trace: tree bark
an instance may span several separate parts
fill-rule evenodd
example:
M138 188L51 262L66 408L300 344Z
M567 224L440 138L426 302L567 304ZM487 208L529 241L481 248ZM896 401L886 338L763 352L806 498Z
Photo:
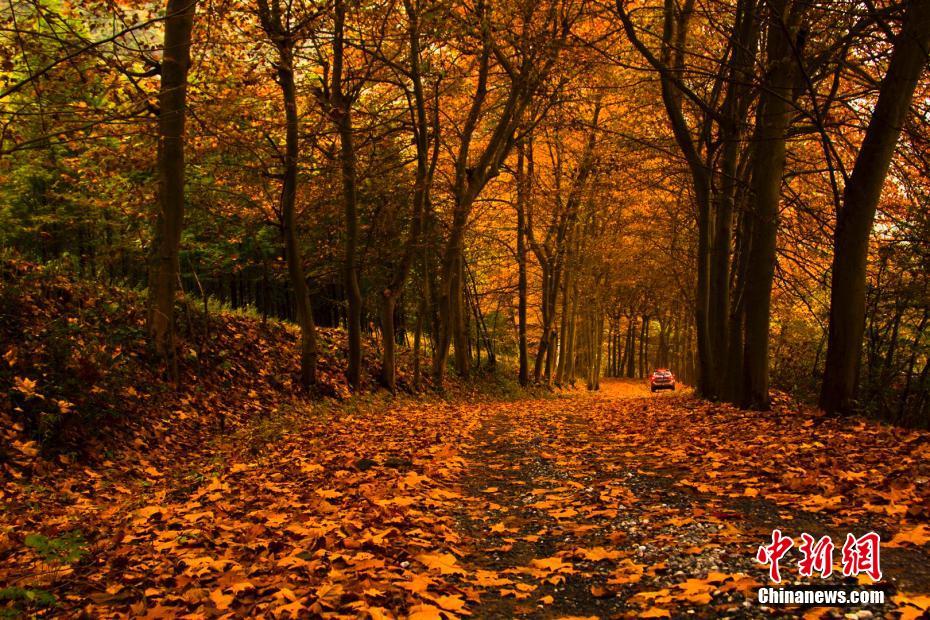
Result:
M923 314L914 334L912 342L910 355L906 371L904 387L900 396L897 418L898 421L903 421L908 409L907 405L910 397L914 371L920 349L921 339L930 318L930 309L924 308Z
M793 55L802 46L792 40L797 36L801 14L798 3L792 8L786 0L769 0L770 24L768 31L768 67L757 114L756 148L750 195L755 204L748 214L752 219L750 249L747 263L745 301L745 338L743 407L765 410L769 408L769 334L771 307L771 295L776 259L776 241L778 226L778 211L785 160L785 138L791 118L797 61Z
M526 260L527 256L525 234L525 202L527 198L527 191L524 164L524 146L521 144L518 150L517 171L517 244L518 279L518 334L519 368L518 377L520 385L525 387L528 383L527 312L527 267Z
M148 298L148 331L157 353L167 361L170 375L176 384L179 380L175 344L175 325L174 304L179 272L179 252L185 205L185 168L184 145L187 85L190 60L191 37L197 0L167 0L164 39L164 54L161 64L161 81L159 97L158 147L159 196L149 275Z
M316 370L318 359L317 337L309 291L302 263L296 228L296 197L298 181L299 137L299 117L297 112L296 91L293 62L293 33L289 32L282 20L281 10L278 0L273 0L271 6L264 0L260 0L259 5L263 28L274 43L278 53L277 74L285 109L286 127L283 180L279 204L286 262L296 308L296 316L301 334L300 354L301 366L300 386L307 390L316 385Z
M346 5L344 0L337 0L334 7L333 69L331 83L330 115L336 126L340 140L340 154L345 232L343 265L347 302L348 361L346 375L351 388L358 392L361 382L361 314L362 298L359 285L357 261L358 229L356 161L352 115L352 99L345 93L343 85Z
M426 206L428 200L430 180L428 125L425 98L420 67L419 13L411 0L405 0L404 5L408 20L408 56L409 72L413 87L413 109L415 121L413 130L417 156L417 164L411 211L411 220L409 233L404 245L402 257L395 268L390 282L382 293L382 329L394 334L394 307L407 279L425 226ZM396 356L394 342L388 344L386 337L382 350L382 360L381 383L392 392L396 390ZM418 312L417 343L422 325L422 312ZM419 349L415 354L417 370L415 379L418 383L419 361Z
M871 229L884 182L901 129L908 114L916 85L927 63L928 45L930 41L930 0L910 0L907 4L903 27L896 38L887 72L881 84L878 99L852 172L844 188L842 209L837 213L831 280L831 296L826 363L820 398L820 407L829 413L846 414L854 411L865 315L866 272Z
M567 38L572 21L554 12L548 13L546 26L550 36L544 45L527 48L518 66L507 72L510 81L504 100L476 158L471 158L472 142L484 111L488 92L488 79L493 46L489 7L484 0L478 0L475 11L481 28L482 46L478 56L478 72L475 90L467 116L460 133L460 141L455 158L454 177L452 185L453 209L452 220L441 263L441 284L439 299L441 335L434 357L433 370L437 385L441 386L452 338L461 339L460 325L463 313L460 307L463 281L461 275L464 237L469 216L475 201L490 179L497 174L514 145L514 136L521 125L527 109L558 58ZM459 374L468 375L468 356L466 351L462 354L456 353L456 365Z
M637 315L632 313L631 312L628 325L628 333L627 337L628 343L628 354L626 372L626 378L635 378L636 345L635 332Z

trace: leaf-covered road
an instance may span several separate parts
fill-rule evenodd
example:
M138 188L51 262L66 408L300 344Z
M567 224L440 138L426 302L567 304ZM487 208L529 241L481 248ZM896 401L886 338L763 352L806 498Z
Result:
M473 502L461 520L472 541L465 558L470 568L490 573L499 589L484 594L477 613L493 617L654 617L687 615L691 617L741 617L796 616L797 608L768 609L755 603L755 591L766 579L766 572L753 559L755 548L766 541L773 528L797 529L842 540L839 529L845 518L831 519L765 499L768 489L756 479L747 479L735 492L720 493L692 481L694 473L685 465L661 458L663 453L690 453L700 461L704 456L687 444L712 444L727 437L664 434L655 416L687 416L698 403L670 395L651 396L635 384L615 383L580 403L557 401L526 408L524 402L500 408L485 421L468 456L469 467L465 485ZM913 549L896 548L885 550L885 577L906 591L927 592L926 555ZM862 617L892 609L888 606L852 609ZM812 617L850 612L815 608L808 611ZM852 520L848 529L858 531L863 524ZM711 470L709 479L721 480Z
M803 531L835 538L876 529L885 541L882 563L890 599L884 608L806 611L812 615L855 613L863 619L896 608L913 618L930 604L927 575L929 435L853 420L831 420L781 404L771 413L743 412L675 394L650 395L640 384L614 381L597 394L578 392L547 399L378 400L279 415L161 467L156 477L140 466L134 477L111 478L106 470L68 483L68 497L40 512L24 508L7 514L0 583L55 593L59 603L49 613L125 616L416 617L695 617L797 615L797 610L759 606L754 593L768 573L752 557L776 526L795 538ZM20 542L27 532L39 532L52 541L77 530L87 543L80 558L65 565ZM783 570L790 581L797 580L796 556L789 554Z

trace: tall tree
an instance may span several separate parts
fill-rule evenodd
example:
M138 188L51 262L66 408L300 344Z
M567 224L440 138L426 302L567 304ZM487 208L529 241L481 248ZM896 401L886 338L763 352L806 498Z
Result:
M792 103L797 85L798 65L805 34L800 25L807 1L768 0L766 70L762 83L762 92L756 116L756 145L750 192L751 205L748 216L752 218L750 247L747 262L745 301L745 321L744 390L741 400L743 405L755 409L767 409L769 405L769 345L771 294L776 261L776 239L778 227L778 213L785 162L786 137L792 114Z
M895 38L887 71L881 82L878 98L869 122L851 174L844 187L842 205L837 214L832 265L830 311L826 363L820 398L820 406L829 413L847 413L854 410L865 318L866 271L868 259L870 234L885 178L903 125L908 114L917 83L927 64L930 39L930 0L907 0L902 29Z
M392 391L396 388L395 367L395 311L397 300L402 292L418 250L425 222L427 204L438 148L433 149L434 162L430 161L429 123L421 67L420 35L422 6L420 0L403 0L408 23L408 62L404 72L412 84L411 110L413 139L416 147L416 164L409 232L401 251L401 256L394 268L389 283L382 292L382 304L381 321L383 337L381 382ZM417 320L422 322L422 312Z
M296 42L301 33L310 23L312 15L292 23L293 15L290 10L282 10L282 0L258 0L259 16L263 29L274 45L278 53L276 72L284 104L286 128L281 192L279 202L279 214L290 283L293 290L297 319L301 334L301 386L307 390L316 383L316 369L318 358L317 333L297 234L296 209L296 199L298 186L299 142L299 120L295 79L294 50Z
M185 136L187 83L190 64L191 37L197 4L196 0L168 0L166 8L163 55L161 63L161 83L159 95L158 150L158 209L151 254L148 296L148 331L158 353L168 361L170 372L175 381L179 381L175 346L175 325L174 304L180 270L179 259L180 241L184 218L185 196Z
M334 15L334 28L332 48L332 71L328 98L328 112L338 131L340 142L340 162L342 183L345 233L343 266L347 303L348 358L347 377L353 389L358 391L361 381L361 312L362 300L357 266L359 224L358 217L358 197L356 163L352 109L356 93L345 91L344 74L346 62L346 38L345 34L346 18L346 0L335 0Z
M501 45L492 32L492 6L484 0L478 0L473 16L478 28L477 72L474 89L465 121L460 131L455 156L452 186L452 219L440 259L440 284L438 294L439 332L433 358L433 374L436 385L442 385L450 348L454 340L456 369L463 376L469 376L469 364L463 290L465 285L464 250L465 233L474 203L491 178L495 177L514 145L517 130L524 122L528 108L541 91L566 44L571 28L579 16L578 6L556 0L543 4L527 1L517 4L519 31L509 38L514 45L509 50ZM477 142L478 131L492 107L489 103L489 80L492 74L492 57L503 72L503 84L493 90L503 99L496 102L483 140ZM537 121L531 118L528 127Z
M526 168L526 148L532 149L532 141L528 146L522 142L518 146L518 154L516 174L517 194L517 242L516 247L518 267L518 355L519 359L518 380L521 386L527 386L529 381L528 368L527 323L527 261L526 238L526 206L531 178L531 171Z

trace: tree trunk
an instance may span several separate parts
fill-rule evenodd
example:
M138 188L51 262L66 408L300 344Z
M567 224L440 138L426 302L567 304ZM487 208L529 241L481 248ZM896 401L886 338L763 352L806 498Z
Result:
M566 372L568 384L574 386L575 382L575 352L577 348L577 334L578 320L577 313L578 285L577 278L572 278L571 303L569 312L570 316L568 324L568 334L563 336L563 340L566 344L566 361L568 366Z
M465 301L465 277L464 254L460 252L457 262L454 281L452 310L454 359L456 371L460 377L468 378L470 374L471 359L469 351L470 339L470 334L468 326L468 313Z
M409 23L408 31L409 41L408 59L411 80L413 85L414 139L417 150L417 166L411 213L410 231L405 243L402 256L394 271L390 282L382 294L382 329L394 333L394 318L393 309L409 274L421 236L426 225L426 207L428 200L430 183L428 125L425 99L420 68L419 16L411 1L406 0L404 4ZM382 347L382 362L381 383L392 392L396 389L396 372L395 349L393 345ZM421 299L418 310L414 358L414 384L419 388L419 341L425 307ZM423 292L428 294L428 285Z
M541 381L545 358L547 352L549 347L549 340L551 324L551 318L552 308L550 302L549 290L551 286L552 272L547 261L541 265L542 269L542 274L541 299L543 323L534 366L534 382L538 383Z
M736 16L732 36L732 50L727 67L726 95L722 108L723 119L720 125L720 138L723 144L716 205L715 226L711 251L711 263L709 328L713 336L713 356L716 363L714 381L720 399L735 400L739 384L735 384L730 378L740 374L731 362L739 362L734 357L735 345L731 345L731 339L736 338L742 344L741 333L734 333L731 309L733 294L731 287L735 282L730 271L730 260L733 216L740 185L740 164L745 122L753 97L750 87L754 80L753 70L756 57L759 22L755 0L738 0L736 8Z
M413 388L418 391L421 387L422 378L421 361L421 343L424 319L427 305L422 297L418 306L413 345Z
M525 387L528 383L527 314L527 267L526 260L527 256L525 234L525 209L526 191L524 175L524 149L521 145L518 151L517 172L517 250L518 272L518 331L519 371L518 376L520 385Z
M292 290L297 322L301 333L300 353L301 367L300 386L307 390L316 384L316 370L318 358L317 337L309 291L302 265L300 249L297 237L295 207L298 180L299 130L293 60L294 33L287 30L283 22L280 3L276 0L270 6L266 0L259 0L259 13L263 29L278 50L277 74L285 109L286 127L283 180L279 206L285 258ZM277 314L290 316L291 305L289 291L284 290L285 306L278 309Z
M866 278L870 234L885 178L901 129L908 114L916 85L927 63L927 49L930 42L930 0L910 0L907 5L903 28L896 38L887 73L882 81L878 99L852 172L845 186L842 209L837 213L831 281L831 296L826 363L819 405L829 413L851 413L854 409L864 325Z
M361 378L361 313L362 299L358 279L357 255L358 231L356 163L352 115L352 101L343 91L345 4L344 0L337 0L335 7L335 21L333 47L332 97L330 115L335 123L340 139L340 156L345 226L344 261L343 266L347 300L348 363L347 368L347 378L352 389L356 391L360 388Z
M569 294L570 282L574 274L567 268L562 279L562 307L560 319L560 327L561 341L558 348L558 359L556 367L555 382L557 385L561 385L564 375L566 363L567 342L566 337L568 333L568 323L570 319L569 313L570 307L570 296Z
M745 298L746 276L751 238L751 229L752 219L744 200L741 204L734 261L733 283L731 293L731 305L728 322L729 337L727 344L727 363L728 373L724 388L723 398L732 404L739 405L742 397L744 381L745 313Z
M381 377L386 388L393 392L396 388L396 358L395 351L396 347L394 314L396 301L394 295L383 295L381 305L382 351L382 362Z
M769 332L771 308L771 295L776 259L776 244L780 192L785 163L785 140L792 113L791 103L795 80L797 61L793 56L804 42L793 42L799 27L800 10L788 10L787 0L769 0L772 23L768 30L768 55L769 66L757 113L756 149L751 184L750 195L755 204L748 214L752 219L750 249L746 267L744 377L743 406L754 409L769 409Z
M197 0L167 0L164 39L164 54L161 64L161 81L159 97L158 147L159 199L151 256L148 289L148 331L157 353L167 361L171 377L177 383L179 379L175 346L175 327L174 302L179 273L179 250L185 207L185 172L184 141L186 114L186 96L190 57L191 37Z
M599 391L600 385L600 379L602 370L603 350L602 345L603 337L603 333L605 318L599 308L596 320L595 357L594 374L594 389Z
M921 319L917 327L912 341L911 350L905 377L905 383L900 397L897 418L899 422L904 420L907 410L908 401L910 397L914 371L920 349L920 342L930 316L930 309L925 308Z
M297 186L297 171L299 151L299 126L291 44L289 38L281 37L278 44L279 57L278 66L278 77L285 105L286 125L286 139L284 165L284 175L280 203L286 260L296 308L296 317L301 333L301 387L308 389L315 385L318 356L316 329L312 312L309 291L301 260L301 255L297 238L295 209Z
M631 314L629 319L628 330L628 355L626 373L626 378L635 378L636 346L635 330L637 315Z

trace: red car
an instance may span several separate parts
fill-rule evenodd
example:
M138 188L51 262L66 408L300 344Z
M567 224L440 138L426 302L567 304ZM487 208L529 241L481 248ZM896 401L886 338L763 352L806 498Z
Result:
M675 390L675 379L673 374L667 369L655 369L650 378L650 388L652 392L663 389Z

